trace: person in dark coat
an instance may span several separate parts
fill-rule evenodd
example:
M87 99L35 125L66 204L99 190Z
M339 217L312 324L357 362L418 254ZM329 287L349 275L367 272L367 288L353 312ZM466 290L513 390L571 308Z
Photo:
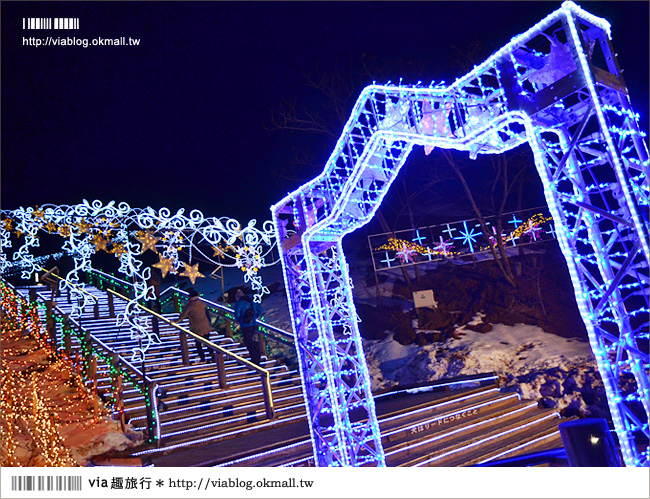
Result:
M189 292L189 300L177 323L189 317L190 327L190 331L208 340L212 329L208 314L206 305L199 297L199 293L192 288ZM203 350L203 346L200 340L195 339L196 349L201 361L205 361L205 356ZM215 355L213 349L208 349L214 361L216 361Z
M249 352L253 363L260 365L261 359L260 348L258 340L256 336L257 330L257 320L262 316L263 312L262 307L247 296L242 289L238 289L236 293L236 302L234 306L234 312L235 318L239 324L243 337L245 345Z

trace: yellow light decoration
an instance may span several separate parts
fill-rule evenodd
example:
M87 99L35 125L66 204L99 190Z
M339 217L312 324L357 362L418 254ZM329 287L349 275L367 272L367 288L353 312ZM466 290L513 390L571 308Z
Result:
M65 225L66 226L60 226L58 230L59 234L63 237L69 237L70 235L70 230L69 226Z
M114 245L114 246L111 252L112 253L116 255L118 257L125 253L127 253L127 251L124 247L124 245L120 243L121 244Z
M33 306L7 286L2 286L2 309L10 320L2 324L3 355L0 359L3 391L0 400L0 412L2 416L3 466L29 466L32 462L40 466L78 466L72 456L59 432L59 425L80 424L79 431L84 431L98 422L89 411L94 406L96 394L89 393L78 374L74 374L69 363L63 360L47 341L40 320L37 306ZM78 387L68 395L57 401L44 396L40 391L44 386L58 386L62 384ZM53 359L45 370L34 371L34 367L41 364L40 356L31 356L38 351L42 351L47 359ZM23 459L27 450L27 462L21 462L15 450L20 448ZM108 417L109 413L102 405L102 419ZM29 332L29 340L25 339L24 332Z
M375 251L385 250L392 251L404 251L405 249L413 251L421 255L439 255L447 257L461 255L461 252L456 251L444 250L422 246L413 242L395 238L389 238L388 243L374 250ZM481 247L481 251L485 249Z
M80 233L88 233L92 227L92 225L88 223L87 223L85 219L82 219L76 226L79 230Z
M40 219L44 217L44 211L38 209L33 212L33 214L35 219Z
M520 237L528 230L532 227L538 226L545 222L552 221L552 217L545 217L541 214L538 213L529 218L526 222L522 223L514 232L505 239L508 241Z
M50 221L43 227L48 231L48 233L56 232L58 228L56 224Z
M135 236L142 245L141 255L148 250L152 250L154 253L158 253L158 248L157 250L156 245L160 238L155 237L148 231L143 233L141 231Z
M171 270L173 273L173 260L170 258L166 258L161 255L159 257L159 261L151 266L160 269L162 273L162 276L164 279ZM186 268L187 270L187 265Z
M92 239L92 241L96 248L96 253L100 250L108 251L107 250L107 240L100 234L96 234Z
M433 252L431 249L409 241L393 238L389 238L388 243L380 247L375 251L383 250L396 251L400 251L406 248L416 252L420 254L424 254L429 252Z
M183 262L185 270L178 275L188 277L193 286L197 277L206 277L198 271L198 263L194 265L190 265Z
M4 221L4 226L5 230L9 231L12 230L12 220L8 218L7 217Z

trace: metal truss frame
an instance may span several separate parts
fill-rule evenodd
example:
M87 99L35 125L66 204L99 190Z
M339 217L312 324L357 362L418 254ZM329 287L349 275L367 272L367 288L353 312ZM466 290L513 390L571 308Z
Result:
M437 147L467 151L472 158L480 154L499 154L527 142L531 148L575 291L576 298L605 387L613 421L626 465L648 466L648 400L648 222L643 217L648 207L648 150L631 105L611 42L609 23L586 12L570 1L517 37L468 74L446 87L371 85L362 92L322 174L290 194L272 207L295 335L316 462L318 466L385 466L385 460L351 291L352 285L342 247L342 238L371 220L414 145L425 145L425 152Z

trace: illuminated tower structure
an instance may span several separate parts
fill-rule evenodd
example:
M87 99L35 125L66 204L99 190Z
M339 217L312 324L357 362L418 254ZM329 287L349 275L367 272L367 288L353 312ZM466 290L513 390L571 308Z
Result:
M509 43L469 73L448 86L371 85L362 91L323 172L272 207L301 369L315 458L318 466L384 466L385 460L351 290L352 284L342 247L342 238L371 220L414 145L424 145L426 153L435 147L467 151L472 158L479 154L499 154L528 142L531 147L575 291L575 295L605 386L611 414L627 466L648 466L648 453L638 449L648 442L648 153L612 46L609 23L582 10L572 2L567 3Z

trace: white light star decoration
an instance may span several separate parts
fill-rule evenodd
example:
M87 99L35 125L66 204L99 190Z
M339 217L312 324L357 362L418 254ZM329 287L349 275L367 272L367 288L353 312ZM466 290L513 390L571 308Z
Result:
M531 241L537 241L539 237L540 233L542 229L539 225L532 220L527 221L527 225L526 229L522 232L529 236Z
M253 285L254 289L261 289L263 293L259 293L254 296L254 301L259 303L263 294L268 294L269 292L267 288L262 285L262 280L258 273L259 269L263 266L262 256L258 253L258 248L254 246L245 245L241 247L235 248L236 254L236 265L244 274L244 282L249 282Z
M450 249L454 247L452 242L443 240L442 236L440 236L439 239L439 244L434 247L433 249L437 254L441 254L445 257L449 256L450 250Z
M1 210L0 241L2 248L2 269L19 265L22 279L28 279L39 269L43 259L33 251L40 246L40 234L58 233L58 228L66 236L61 239L62 251L74 261L74 267L64 278L61 287L69 289L73 299L72 317L79 317L86 306L90 306L94 301L83 289L79 271L92 272L92 258L100 249L117 257L120 263L118 271L124 275L124 280L134 283L134 295L127 304L126 311L117 318L118 323L128 325L133 339L138 340L139 346L132 351L131 362L139 362L143 360L149 347L161 341L149 331L149 319L137 305L138 301L153 299L154 289L147 282L151 276L151 269L143 264L142 254L149 249L157 253L159 260L153 267L159 268L164 276L174 272L188 277L193 284L204 275L199 272L199 260L206 271L211 265L244 269L244 281L250 284L255 294L255 301L260 302L263 295L269 293L257 272L262 268L279 262L272 260L271 252L276 242L272 221L265 221L259 229L253 219L245 225L231 218L207 218L199 210L192 210L187 217L182 209L173 214L169 209L133 208L126 203L115 204L114 200L105 205L99 199L92 202L84 201L76 205L44 205L36 209L30 207L13 210ZM212 247L229 247L235 250L212 254ZM9 258L13 240L20 244L11 256L12 265Z

